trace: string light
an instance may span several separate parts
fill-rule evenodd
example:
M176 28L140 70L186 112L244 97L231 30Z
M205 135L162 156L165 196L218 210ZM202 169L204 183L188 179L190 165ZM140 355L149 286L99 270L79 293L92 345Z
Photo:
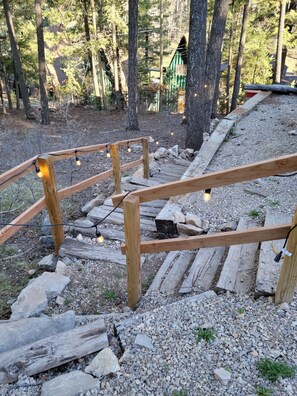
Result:
M184 114L182 118L185 119L186 119L186 116Z
M98 229L96 224L96 234L97 242L102 243L104 242L104 238L100 231Z
M206 189L204 192L203 199L205 202L209 202L211 198L211 189Z
M76 165L79 166L81 165L81 162L77 154L77 150L75 150L75 157Z
M196 93L194 95L196 98L198 94Z
M128 142L127 145L127 149L128 153L132 153L130 152L132 151L130 146L130 142Z
M33 161L33 166L34 164L35 170L36 172L38 177L41 178L43 177L43 174L39 167L37 166L36 161L37 160Z
M159 141L157 139L156 144L157 145L159 145Z
M111 156L110 152L107 145L106 148L106 157L108 158L112 157Z
M174 132L172 130L170 134L172 136L174 136Z

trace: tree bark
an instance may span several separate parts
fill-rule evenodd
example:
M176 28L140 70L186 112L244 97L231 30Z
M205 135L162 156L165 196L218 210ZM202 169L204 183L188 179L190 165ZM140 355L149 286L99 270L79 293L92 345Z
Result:
M20 89L24 106L26 117L30 120L34 120L35 116L32 110L25 81L21 62L17 46L12 18L9 5L8 0L3 0L3 7L9 36L10 40L11 48L12 53L14 62L15 70L19 84Z
M159 111L163 110L162 109L162 105L163 87L163 54L164 50L163 39L163 19L164 15L163 10L163 0L160 0L159 4L160 10L160 59L159 63L161 64L159 65L160 71L160 77L159 96Z
M128 47L128 125L126 129L132 131L139 131L137 108L137 83L138 79L137 75L138 71L137 52L138 25L138 0L129 0L129 31L128 38L129 42Z
M187 120L186 143L186 147L192 148L196 150L200 149L203 142L203 134L206 130L205 105L205 66L206 44L206 29L207 7L207 0L192 0L190 7L189 43L188 48L188 65L186 91L186 112Z
M250 0L246 0L246 1L243 12L242 23L242 27L240 39L236 69L234 85L231 106L231 111L233 111L237 106L237 102L240 89L241 73L242 68L244 51L245 47L246 35L248 19Z
M280 13L278 31L277 43L276 58L275 78L274 81L275 83L279 83L281 82L282 72L282 59L283 41L283 37L285 21L286 1L287 0L280 0Z
M99 86L96 64L96 52L94 48L93 48L89 51L91 51L92 65L92 73L94 86L95 94L96 107L101 110L101 102ZM95 4L94 0L91 0L92 17L93 21L93 35L95 41L97 38L97 26L96 19Z
M5 116L6 113L6 110L5 103L3 95L2 82L0 77L0 93L2 108L2 112Z
M48 100L46 85L46 75L45 58L44 37L42 15L41 0L35 0L36 27L37 37L38 54L39 76L40 93L41 113L41 123L46 125L50 123Z
M218 92L219 94L220 67L221 63L222 47L223 40L227 17L229 6L229 0L216 0L214 6L213 16L210 36L207 48L206 65L206 78L205 82L207 86L206 89L206 122L209 123L213 110L216 114Z

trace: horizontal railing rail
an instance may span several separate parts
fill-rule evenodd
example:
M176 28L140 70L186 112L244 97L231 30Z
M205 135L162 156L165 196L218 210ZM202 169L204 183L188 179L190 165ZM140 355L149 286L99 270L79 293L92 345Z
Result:
M297 283L297 231L290 233L292 224L286 224L270 227L264 227L242 231L234 231L223 233L182 238L182 237L166 240L140 241L140 225L139 208L141 203L205 190L255 179L273 176L297 170L297 153L277 158L210 173L204 175L131 192L126 198L123 194L115 195L112 200L114 205L118 205L122 202L124 208L125 230L125 242L120 249L126 254L128 283L128 305L134 308L141 297L141 284L140 255L144 253L151 253L180 250L187 250L206 247L226 246L271 240L282 239L289 235L288 244L291 248L292 256L285 256L276 295L276 302L292 300ZM293 220L293 227L297 222L297 210ZM282 284L286 278L286 287Z

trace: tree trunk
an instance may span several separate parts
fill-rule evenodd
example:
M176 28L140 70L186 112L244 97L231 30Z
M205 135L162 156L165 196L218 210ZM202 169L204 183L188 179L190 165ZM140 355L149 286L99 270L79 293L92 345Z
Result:
M4 115L6 114L6 110L5 103L3 95L2 82L0 77L0 94L2 107L2 111Z
M120 90L119 77L118 54L117 47L117 35L116 24L113 18L112 25L112 51L113 55L114 75L114 87L115 91L116 109L120 110L122 107L121 94ZM112 6L113 14L114 19L115 17L116 10L115 7L115 1L113 0Z
M280 13L278 31L277 43L276 58L275 77L274 81L275 83L279 83L281 82L282 72L282 59L283 41L283 37L285 21L286 1L287 0L280 0Z
M48 101L46 85L46 75L45 58L44 39L43 26L42 15L41 0L35 0L36 27L37 37L38 54L39 76L40 92L41 114L41 124L50 124Z
M186 112L187 120L186 143L186 147L192 148L198 150L201 146L203 142L203 134L206 130L205 107L205 66L206 44L206 29L207 7L207 0L192 0L190 7L189 41L188 48L188 65L186 91Z
M12 18L10 11L10 6L9 8L8 0L3 0L3 7L6 20L9 37L10 39L11 49L13 57L15 69L15 73L16 73L20 89L25 111L27 118L31 120L35 120L35 116L32 110L25 81L23 73L22 66L17 46Z
M160 67L159 65L160 71L160 77L159 96L159 111L163 110L162 109L162 105L163 87L163 54L164 50L163 41L163 0L160 0L159 4L160 10Z
M218 93L219 93L220 67L221 63L222 47L223 40L229 5L229 0L216 0L214 6L211 30L210 36L207 49L206 64L206 104L206 122L209 124L212 112L216 113Z
M92 73L94 86L96 107L101 110L101 102L99 86L96 64L96 52L93 47L91 50L92 66ZM93 36L96 41L97 38L97 27L96 18L95 5L94 0L91 0L92 15L93 21Z
M3 56L2 54L1 43L0 44L0 61L2 65L3 73L3 77L5 85L8 102L8 107L11 111L13 109L11 97L9 82L8 80L6 68Z
M138 0L129 0L129 28L128 41L129 39L128 48L128 125L126 129L131 131L135 131L139 130L137 108L137 86L138 78L137 73L138 73L137 50L138 26Z
M234 30L234 22L233 17L232 19L234 8L233 10L234 4L234 0L233 0L231 5L232 11L231 19L232 17L231 27L229 33L229 39L228 60L227 78L226 83L226 113L228 114L230 111L230 93L231 79L232 63L233 55L232 50L233 46Z
M242 27L240 39L236 69L234 85L231 106L231 111L233 111L237 106L237 102L240 89L241 73L242 68L244 51L245 47L246 35L248 19L250 0L246 0L246 1L243 12L242 23Z

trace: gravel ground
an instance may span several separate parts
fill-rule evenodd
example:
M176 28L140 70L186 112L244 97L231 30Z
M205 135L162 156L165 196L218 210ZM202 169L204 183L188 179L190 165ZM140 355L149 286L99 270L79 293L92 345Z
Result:
M146 315L146 319L128 311L127 315L135 316L135 321L125 327L121 335L126 341L126 350L120 372L101 379L101 390L87 392L83 396L102 395L113 395L216 396L224 395L237 396L273 395L278 396L296 396L297 376L289 379L281 379L274 383L260 377L256 365L261 358L268 358L297 366L297 301L296 297L288 306L281 309L266 298L255 300L250 296L240 296L228 294L213 297L201 303L190 302L186 300L158 308ZM236 125L229 138L221 147L207 170L209 172L253 162L295 152L297 147L297 136L289 135L289 131L297 129L296 104L297 98L292 96L272 96L259 105L255 111ZM211 228L218 228L223 222L238 221L240 216L248 214L252 210L260 211L259 222L263 221L264 215L269 211L278 211L292 214L296 204L296 176L287 178L273 177L215 189L211 202L203 203L201 192L190 196L187 211L194 212L210 222ZM21 378L16 385L4 386L0 389L0 396L25 395L35 396L40 395L40 383L62 373L76 369L84 369L92 357L88 357L72 364L29 378ZM169 301L163 296L154 295L141 301L140 312L154 308ZM196 327L213 328L216 337L210 344L204 341L196 342L195 331ZM117 316L107 319L107 326L112 347L119 357L119 346L113 330L113 323L118 321ZM152 341L154 349L137 348L134 344L136 334L146 334ZM223 385L214 377L214 370L221 367L231 373L231 378L227 385ZM273 390L273 393L257 393L257 387L263 387Z

